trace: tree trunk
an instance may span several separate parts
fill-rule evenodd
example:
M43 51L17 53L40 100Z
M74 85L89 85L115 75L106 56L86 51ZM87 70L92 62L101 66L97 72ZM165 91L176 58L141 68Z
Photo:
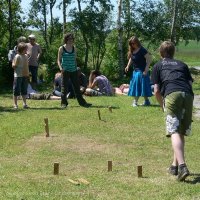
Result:
M118 17L117 21L118 37L118 57L119 73L119 77L122 78L124 73L124 66L123 51L123 30L121 22L122 6L122 0L118 0Z
M66 33L66 0L63 0L63 35L67 34Z
M130 38L131 24L131 13L130 0L126 0L125 2L126 4L127 14L126 18L127 20L127 30L125 31L127 31L126 35L126 39L129 39Z
M50 3L50 17L51 27L50 32L49 43L52 44L53 36L54 32L54 28L53 15L53 8L56 2L56 0L51 0Z
M89 44L88 39L83 29L81 27L81 32L84 40L85 42L85 55L84 66L84 70L88 69L87 68L89 53ZM82 11L81 6L81 0L77 0L79 13L81 15ZM83 27L83 24L81 16L80 15L80 26Z
M12 5L11 0L7 0L9 9L9 16L8 20L9 26L9 49L10 49L14 48L12 47L13 41L13 25L12 21L13 23L12 14Z
M176 28L177 22L178 8L178 0L172 0L173 10L172 20L171 33L170 38L172 43L173 42L175 45L177 41L176 40Z
M42 3L42 11L44 19L43 18L44 22L44 34L43 32L45 43L46 43L46 47L48 47L47 31L47 6L45 1L43 0Z

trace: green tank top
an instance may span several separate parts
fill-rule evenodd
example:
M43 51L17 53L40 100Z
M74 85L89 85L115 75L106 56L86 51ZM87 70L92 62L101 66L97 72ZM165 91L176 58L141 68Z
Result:
M76 59L75 57L75 53L74 46L71 52L68 52L64 46L63 47L63 51L61 63L63 64L61 64L64 71L73 72L77 70L76 62L75 59Z

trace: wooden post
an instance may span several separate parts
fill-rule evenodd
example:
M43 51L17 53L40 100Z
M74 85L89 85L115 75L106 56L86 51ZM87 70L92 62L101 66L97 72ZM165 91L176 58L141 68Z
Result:
M45 131L46 137L49 137L49 129L48 118L44 118L45 127Z
M112 114L112 108L113 107L109 106L109 110Z
M142 166L137 166L138 179L139 178L143 177L142 176Z
M59 173L59 164L60 163L56 162L54 164L54 175L58 175Z
M108 161L108 172L112 171L112 161Z
M100 110L98 110L98 117L100 121L101 119L101 117Z

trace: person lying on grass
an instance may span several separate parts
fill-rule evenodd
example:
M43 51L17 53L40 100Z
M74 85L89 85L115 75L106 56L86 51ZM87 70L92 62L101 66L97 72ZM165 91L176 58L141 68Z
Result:
M98 70L92 70L90 74L89 81L89 87L86 89L85 94L85 95L92 96L101 96L103 95L108 96L112 96L113 94L113 89L109 81L106 76L102 75Z
M129 90L130 85L128 84L121 84L120 87L115 87L114 90L115 94L120 95L127 95Z
M160 105L164 111L166 115L166 129L167 131L166 136L171 138L172 145L174 153L172 165L169 168L169 173L173 175L178 175L178 181L184 181L189 174L189 171L186 165L184 156L185 136L189 136L191 129L192 116L193 100L194 96L192 88L192 82L193 80L187 65L179 60L174 60L175 47L173 43L168 41L166 41L161 44L160 49L160 53L162 60L155 64L153 70L152 75L152 79L154 84L154 93Z

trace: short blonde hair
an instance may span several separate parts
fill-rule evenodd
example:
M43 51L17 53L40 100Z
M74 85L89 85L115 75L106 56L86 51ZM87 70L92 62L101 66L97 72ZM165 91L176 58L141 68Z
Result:
M173 58L175 53L175 47L174 43L173 43L170 41L164 41L160 46L159 51L162 58Z

